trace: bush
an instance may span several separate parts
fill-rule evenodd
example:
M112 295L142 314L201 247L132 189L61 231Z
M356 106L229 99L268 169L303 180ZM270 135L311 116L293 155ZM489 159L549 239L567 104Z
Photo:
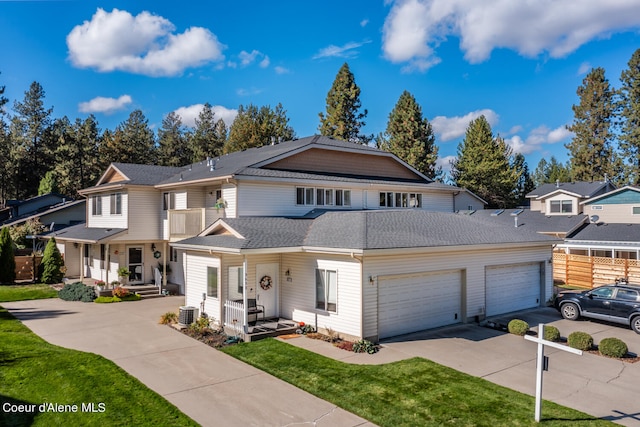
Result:
M136 294L130 294L132 293L128 294L119 298L119 300L122 301L138 301L142 299L142 298L140 295ZM114 296L113 299L118 298Z
M65 284L63 288L58 292L58 298L68 301L76 301L91 302L96 298L96 294L94 288L89 286L85 286L82 282L77 282L69 284Z
M209 330L210 323L210 319L206 316L201 316L194 320L196 321L188 326L189 330L195 333L200 333L200 334L204 333L208 328Z
M590 350L593 346L593 340L592 336L587 333L577 331L570 334L567 339L567 343L570 347L578 349L584 351Z
M120 287L117 287L112 291L112 295L115 296L122 298L130 294L130 292L125 288L118 286Z
M377 352L378 350L378 346L367 340L363 339L358 341L353 344L353 351L357 353L364 353L373 354Z
M559 341L561 336L559 331L556 327L549 325L545 325L544 328L544 339L550 341L554 342L558 342Z
M598 349L601 354L605 356L619 358L623 357L627 354L628 350L626 343L621 340L617 338L606 338L601 340L598 346Z
M524 336L527 332L529 329L529 327L528 323L522 320L518 319L512 319L508 324L508 329L509 333L515 334L517 335Z
M111 303L115 302L113 297L103 296L99 296L101 297L97 297L94 301L96 303Z
M41 281L48 284L61 283L64 274L62 268L65 265L61 254L56 245L55 238L52 237L48 242L45 248L42 261L41 268L42 268Z
M178 322L179 318L177 313L175 312L167 312L162 315L159 322L161 324L174 324Z

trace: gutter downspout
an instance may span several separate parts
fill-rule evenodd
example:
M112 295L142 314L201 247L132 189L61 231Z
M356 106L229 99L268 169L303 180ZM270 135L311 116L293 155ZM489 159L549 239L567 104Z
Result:
M248 334L248 317L247 302L248 304L247 295L247 279L248 269L247 256L243 254L243 329L245 334Z
M108 242L106 245L106 252L105 269L106 271L105 278L106 276L105 285L109 285L109 280L110 260L110 245Z
M349 256L360 263L361 290L360 307L360 335L364 340L364 298L365 289L364 266L364 254L360 260L352 251Z

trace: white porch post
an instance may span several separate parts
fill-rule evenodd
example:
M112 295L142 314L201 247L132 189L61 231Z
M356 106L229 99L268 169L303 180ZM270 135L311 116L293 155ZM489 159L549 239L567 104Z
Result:
M167 265L166 259L167 243L166 241L163 241L163 245L162 256L163 264L162 281L162 285L160 290L159 291L160 295L162 292L162 288L166 289L167 283L167 273L166 269Z
M248 300L247 293L247 280L248 268L247 258L244 254L243 261L243 329L245 333L248 333L248 312L247 307L248 303L247 298Z
M106 276L105 285L109 285L109 280L110 260L110 245L108 242L106 245L105 269L106 271Z
M85 262L84 258L85 248L85 243L81 243L80 246L80 281L82 282L84 278L85 268Z

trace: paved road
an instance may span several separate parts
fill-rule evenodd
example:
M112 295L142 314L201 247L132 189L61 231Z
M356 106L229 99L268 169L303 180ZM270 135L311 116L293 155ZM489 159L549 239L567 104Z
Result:
M96 304L64 301L57 299L0 303L35 333L51 343L65 347L99 354L111 360L175 405L183 412L203 426L361 426L372 426L369 422L263 372L165 326L156 324L160 315L184 304L184 297L166 297L136 303Z

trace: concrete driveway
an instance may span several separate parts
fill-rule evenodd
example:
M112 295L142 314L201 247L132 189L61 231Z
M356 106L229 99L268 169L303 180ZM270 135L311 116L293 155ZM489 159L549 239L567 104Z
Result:
M518 336L507 334L473 324L461 325L397 337L383 342L388 359L416 356L423 357L458 370L530 395L535 395L535 373L537 345ZM544 352L550 358L549 371L544 373L543 388L543 398L571 408L627 426L640 426L640 362L630 363L587 353L579 356L548 347ZM554 308L542 308L523 312L501 318L493 319L505 324L512 318L524 319L536 330L539 323L551 324L559 328L562 338L577 330L591 334L596 344L603 338L614 337L622 339L633 353L640 354L640 335L622 326L590 321L565 321Z
M274 426L297 425L332 426L361 426L372 425L365 420L197 341L157 322L162 313L175 310L184 303L184 297L167 297L133 303L97 304L64 301L56 299L0 303L35 333L51 343L65 347L99 354L111 360L172 403L188 416L204 426Z

